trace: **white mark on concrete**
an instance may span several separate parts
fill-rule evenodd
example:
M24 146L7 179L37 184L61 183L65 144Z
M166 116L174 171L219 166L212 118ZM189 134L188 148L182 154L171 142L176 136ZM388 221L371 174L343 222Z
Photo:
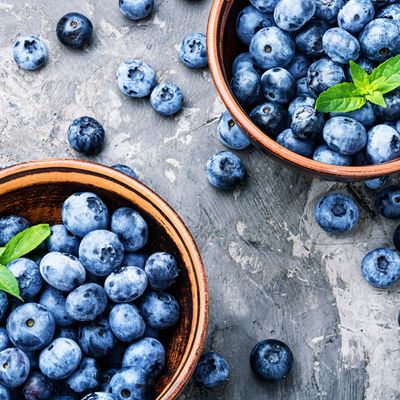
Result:
M182 111L178 116L174 118L177 122L177 126L175 134L172 136L164 139L164 145L172 141L178 141L186 145L190 145L192 141L192 137L190 133L194 128L194 124L198 113L200 112L200 108L190 108L184 107Z
M178 169L182 168L181 167L181 165L179 161L173 158L169 158L165 160L166 163L173 166L174 167Z
M244 221L238 221L236 225L236 229L240 236L244 236L243 235L246 228L246 225Z
M312 338L310 342L311 342L312 345L315 345L319 343L324 340L324 336L320 336Z
M155 14L152 21L153 25L155 25L162 29L165 29L166 25L167 25L166 21L159 18L158 14Z
M13 4L5 3L0 3L0 10L3 10L8 11L12 9L13 9L14 5Z
M170 182L170 183L174 183L176 180L176 176L173 170L172 169L168 169L164 171L164 173L167 178Z

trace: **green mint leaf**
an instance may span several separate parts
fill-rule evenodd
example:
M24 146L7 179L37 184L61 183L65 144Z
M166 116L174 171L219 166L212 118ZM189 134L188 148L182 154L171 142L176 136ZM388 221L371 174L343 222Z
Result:
M354 84L345 82L336 85L321 93L316 102L316 108L318 111L326 113L331 112L349 112L361 108L366 102L365 98Z
M376 91L366 95L366 99L372 103L376 104L382 107L386 108L386 103L382 93L378 91Z
M0 257L0 264L6 265L10 262L27 254L39 246L50 234L50 228L48 224L40 224L26 229L15 236L5 245L5 249Z
M351 59L349 63L350 65L350 69L352 78L355 85L358 88L362 91L367 91L370 84L369 76L367 72L359 65L353 61Z
M370 76L370 89L375 92L387 93L395 89L400 86L400 55L393 57L381 64L376 68L372 72Z
M0 247L0 258L1 256L4 252L5 251L5 247Z
M0 265L0 290L2 290L10 294L23 301L23 300L20 295L20 292L17 280L13 274L3 265Z

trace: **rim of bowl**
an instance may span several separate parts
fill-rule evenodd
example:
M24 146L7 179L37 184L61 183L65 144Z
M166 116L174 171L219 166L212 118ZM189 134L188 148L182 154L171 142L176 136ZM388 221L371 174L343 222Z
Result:
M168 385L160 393L156 400L171 400L176 398L188 382L193 373L204 346L208 322L208 285L204 266L198 249L191 234L183 221L167 202L145 185L123 173L106 166L92 162L80 160L55 158L55 159L38 160L21 163L0 170L0 186L7 185L5 191L11 191L19 179L18 188L25 186L29 182L31 184L61 181L68 182L77 182L78 175L85 175L90 185L96 186L95 180L102 179L118 185L127 192L131 192L147 201L160 215L164 222L164 228L171 233L171 229L176 233L182 244L177 246L181 252L183 246L187 254L185 258L189 257L192 271L191 283L196 285L193 312L197 309L197 313L193 317L193 322L189 342L182 359L177 369L173 374ZM33 182L32 175L37 175ZM68 172L73 174L68 178ZM39 179L40 174L45 175ZM123 193L121 197L127 197ZM154 218L159 222L159 218Z
M295 153L280 145L276 141L265 134L253 123L232 94L225 74L222 67L223 62L222 58L223 44L218 40L221 35L221 31L225 27L227 18L225 11L230 9L234 1L218 0L214 0L210 10L207 31L207 47L209 66L213 80L217 90L229 112L235 120L249 135L253 140L274 155L275 157L285 161L293 166L318 175L325 175L325 177L361 180L369 179L380 176L394 173L400 170L400 160L392 161L380 164L376 164L365 166L339 166L318 162Z

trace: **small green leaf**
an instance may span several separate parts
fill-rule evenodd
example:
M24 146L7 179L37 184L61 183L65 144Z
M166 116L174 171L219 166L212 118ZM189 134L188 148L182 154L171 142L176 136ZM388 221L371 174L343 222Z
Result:
M355 110L361 108L366 102L365 96L362 96L356 86L352 83L341 83L336 85L321 93L318 98L316 102L316 109L321 112L327 113L330 112L347 112Z
M5 247L0 247L0 258L1 256L4 252L5 251Z
M27 254L39 246L50 234L50 228L48 224L40 224L26 229L15 236L7 243L3 252L0 256L0 263L6 265L10 262L14 260Z
M387 93L395 89L400 86L400 54L386 61L373 70L370 76L370 89L375 92L380 91L382 94Z
M0 290L2 290L10 294L23 301L23 300L20 295L20 292L17 280L13 274L3 265L0 265Z
M359 65L353 61L351 59L349 63L350 65L350 69L352 78L355 85L358 88L362 91L367 91L370 84L369 76L367 72Z
M382 107L386 108L386 103L382 93L378 91L376 91L366 95L366 99L372 103L376 104Z

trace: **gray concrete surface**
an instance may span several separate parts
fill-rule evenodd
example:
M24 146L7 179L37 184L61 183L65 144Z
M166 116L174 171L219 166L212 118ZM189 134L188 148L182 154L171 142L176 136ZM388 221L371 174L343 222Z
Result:
M119 12L116 0L0 0L0 164L5 165L25 160L59 156L79 158L67 145L66 133L69 123L76 117L89 114L102 122L107 132L106 149L94 160L107 164L122 162L130 165L140 174L140 179L161 194L180 214L191 230L203 255L210 284L210 325L206 348L223 353L231 364L231 380L225 387L215 392L201 391L191 382L180 398L187 399L363 400L400 400L399 329L397 317L400 306L399 286L387 291L378 291L368 286L360 276L360 263L366 252L378 246L391 245L391 236L396 223L387 221L362 207L360 226L350 234L337 238L327 235L317 227L313 217L313 208L318 197L329 190L348 191L356 190L371 204L373 195L360 186L319 182L281 167L253 148L240 153L251 175L244 190L231 193L220 193L210 187L205 179L204 166L209 155L223 149L216 136L216 120L224 108L214 89L209 71L188 71L177 59L177 45L185 33L194 30L205 31L210 0L157 0L153 17L141 23L128 22ZM131 101L118 92L114 79L115 70L121 61L133 57L142 59L157 69L159 81L172 80L181 86L186 96L185 109L175 118L162 118L154 113L147 100ZM292 347L296 361L293 373L286 382L276 385L261 384L253 378L248 366L248 355L256 341L269 337L281 338ZM68 11L79 11L89 16L94 23L95 35L93 46L84 52L71 51L58 44L54 29L59 18ZM50 53L49 65L38 72L28 73L18 69L11 56L11 47L19 34L39 34L44 38Z

